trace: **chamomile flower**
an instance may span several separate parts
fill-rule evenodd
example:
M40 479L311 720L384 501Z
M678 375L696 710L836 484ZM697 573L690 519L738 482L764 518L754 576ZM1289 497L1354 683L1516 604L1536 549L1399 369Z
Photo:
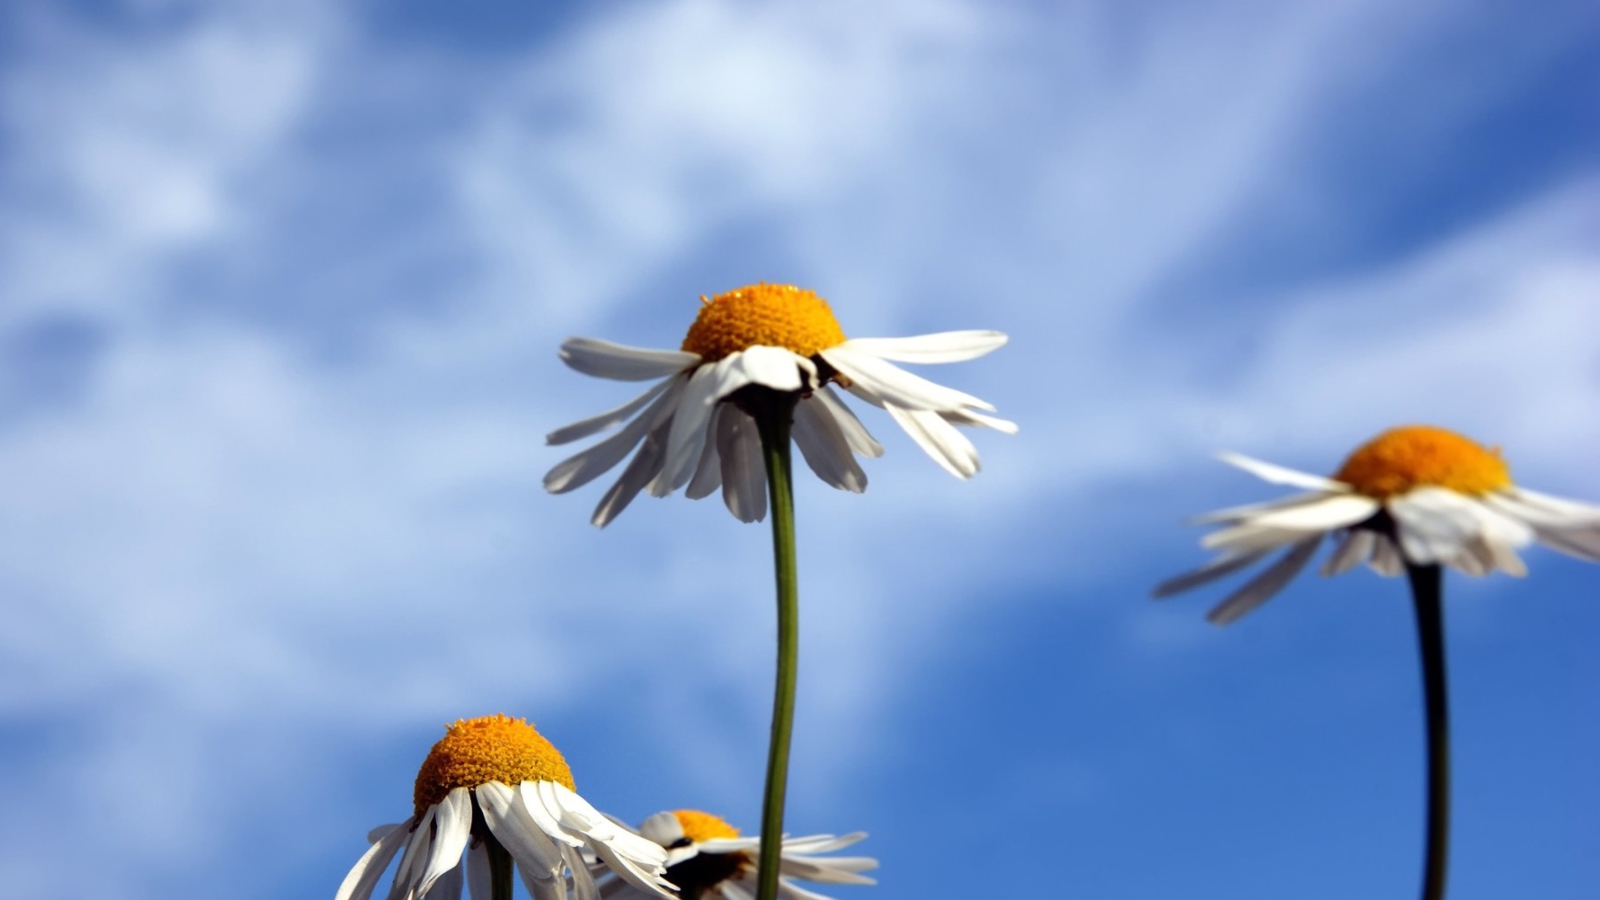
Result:
M505 852L533 900L568 900L570 884L575 897L593 896L595 888L587 857L645 896L673 897L663 877L668 854L657 844L615 824L576 794L570 770L560 753L526 721L499 715L457 721L432 749L419 771L414 788L414 815L400 824L381 826L368 834L372 845L343 880L335 900L367 900L392 859L403 849L394 877L390 900L459 900L464 879L474 897L489 897L490 852Z
M619 381L661 380L628 404L552 432L546 441L559 445L621 427L615 434L555 466L543 480L548 491L561 494L588 483L633 453L633 458L597 506L591 521L599 527L611 522L642 489L659 498L684 487L689 498L701 499L721 487L726 507L743 522L759 521L766 512L766 477L757 425L743 402L762 389L797 395L792 436L811 470L830 486L858 493L868 481L855 456L879 457L883 449L833 390L833 384L885 411L938 463L957 477L968 478L979 470L978 452L956 426L979 426L1014 434L1014 423L984 414L995 407L971 395L930 382L892 364L958 362L982 356L1004 345L1007 336L995 331L961 331L891 339L847 339L826 302L810 290L763 282L705 299L679 350L653 350L623 346L589 338L571 338L561 346L562 361L581 373Z
M683 900L722 898L726 900L751 900L757 895L756 862L759 837L741 837L739 830L717 816L694 809L658 813L642 822L640 834L664 848L668 854L667 879L677 885ZM877 868L877 860L867 857L829 857L824 855L854 844L867 837L859 832L842 836L824 835L784 839L780 858L779 897L788 900L832 900L795 884L794 879L831 884L875 884L874 880L858 873ZM637 898L637 890L615 878L600 881L603 896Z
M1220 458L1269 482L1303 488L1308 491L1275 501L1213 512L1195 520L1223 526L1202 539L1202 546L1220 553L1211 563L1157 586L1156 597L1179 593L1248 567L1284 546L1288 551L1210 612L1207 618L1221 625L1236 620L1274 595L1301 571L1327 536L1337 535L1334 550L1321 569L1323 575L1339 575L1364 562L1381 575L1392 576L1403 573L1407 565L1444 564L1477 577L1499 570L1518 577L1526 571L1515 550L1535 540L1579 559L1600 562L1600 507L1554 497L1516 486L1498 450L1486 448L1459 434L1431 426L1406 426L1387 431L1355 451L1332 478L1300 472L1230 453Z

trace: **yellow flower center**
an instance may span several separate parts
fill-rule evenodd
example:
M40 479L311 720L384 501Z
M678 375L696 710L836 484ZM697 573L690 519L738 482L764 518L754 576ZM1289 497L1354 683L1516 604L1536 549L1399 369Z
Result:
M459 720L448 727L446 735L434 745L419 771L414 788L415 811L419 816L429 807L443 800L456 787L472 788L494 780L512 786L525 781L552 781L575 791L570 770L559 751L524 720L497 715Z
M702 305L681 346L682 350L699 354L706 361L715 361L757 345L783 347L803 357L812 357L819 351L843 343L846 339L827 302L811 291L792 286L761 283L739 288L707 299L702 297Z
M1480 496L1509 487L1512 483L1508 466L1500 457L1498 448L1486 448L1463 436L1444 429L1428 426L1406 426L1387 431L1358 449L1347 459L1334 478L1351 485L1358 493L1379 500L1403 494L1419 487L1441 487L1469 496Z
M740 836L740 831L721 818L705 812L694 810L677 810L672 813L677 819L686 837L697 843L711 839L724 838L734 838Z

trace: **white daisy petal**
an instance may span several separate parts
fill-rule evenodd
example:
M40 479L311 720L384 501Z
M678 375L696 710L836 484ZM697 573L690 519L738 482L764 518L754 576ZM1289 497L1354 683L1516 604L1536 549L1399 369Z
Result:
M398 829L404 828L409 825L410 819L406 823L390 824L382 825L370 830L367 835L368 844L376 843L384 837Z
M463 886L463 869L458 865L443 873L435 880L432 887L428 889L423 900L460 900Z
M552 432L546 436L546 445L560 445L605 431L629 419L673 385L678 379L669 378L662 381L626 404L601 414L569 425Z
M1292 531L1326 531L1358 523L1372 517L1381 508L1378 502L1364 496L1343 494L1327 495L1319 502L1293 506L1261 513L1248 519L1247 524L1256 528Z
M646 439L635 456L616 483L610 488L597 505L591 517L591 524L603 528L626 508L642 489L659 475L664 464L667 429L671 423L662 423Z
M767 507L767 485L765 464L755 421L740 410L735 409L724 417L725 426L717 434L724 502L729 511L743 523L762 521Z
M935 412L927 410L906 409L891 405L886 407L891 416L924 451L950 473L961 478L970 478L979 471L979 459L976 449L967 438Z
M469 848L465 865L465 878L469 900L491 900L492 884L486 843L480 840L474 840Z
M1309 535L1306 530L1262 527L1251 522L1246 523L1219 530L1206 535L1201 539L1202 548L1229 553L1239 553L1262 549L1268 550L1299 541Z
M793 425L793 438L807 464L817 476L832 487L859 493L866 489L867 477L856 461L842 430L824 405L804 399L796 406Z
M1159 600L1181 593L1223 577L1253 564L1269 553L1271 548L1264 548L1237 554L1225 554L1199 568L1169 579L1157 585L1152 595Z
M685 836L681 821L671 812L660 812L645 819L641 824L639 830L640 835L664 848L670 848Z
M722 485L721 463L716 436L720 431L730 426L722 420L738 411L731 405L723 402L714 408L707 429L710 436L702 450L697 467L685 490L685 496L689 499L702 499L715 491Z
M757 894L754 880L744 880L738 881L725 881L720 886L725 900L755 900Z
M1352 529L1345 533L1338 544L1321 569L1321 574L1325 576L1335 576L1348 572L1370 557L1375 539L1374 531L1366 529Z
M599 894L594 880L585 864L581 854L577 848L563 845L562 851L572 875L572 900L599 900Z
M783 845L784 853L813 854L828 853L851 846L863 840L868 836L866 832L858 831L840 836L824 834L785 839ZM874 864L871 868L876 868L876 860Z
M336 893L335 900L368 900L378 880L401 847L406 845L411 834L410 827L413 820L409 819L397 826L389 826L387 830L366 852L357 862L341 883Z
M933 364L966 361L983 356L1005 345L1009 338L999 331L969 330L938 333L898 338L872 338L848 340L841 345L882 359L915 364Z
M834 900L827 896L807 889L790 881L786 878L780 877L778 895L781 900Z
M1305 489L1335 493L1348 493L1352 490L1349 485L1332 479L1307 473L1268 463L1241 454L1230 452L1218 453L1217 459L1251 473L1268 482L1298 487Z
M583 842L581 838L572 834L561 822L561 811L558 804L554 805L548 804L540 788L549 782L523 782L515 789L521 801L521 808L527 812L541 831L562 846L580 847Z
M764 346L754 346L736 355L743 370L745 381L781 391L797 391L803 386L801 364L814 368L810 362L785 348Z
M1526 505L1545 512L1552 517L1550 524L1571 524L1586 523L1600 527L1600 506L1562 498L1514 486L1504 493Z
M469 839L472 820L472 797L470 788L458 787L451 790L439 804L435 822L436 832L431 857L418 882L417 893L427 894L437 880L446 872L458 868ZM456 884L456 896L460 893L459 879Z
M729 357L712 364L701 366L691 375L675 410L667 438L665 459L661 471L647 487L652 496L665 497L680 485L674 485L682 471L685 481L698 461L712 410L719 398L722 376L733 367Z
M1319 533L1294 545L1284 556L1217 606L1207 615L1207 619L1215 624L1224 625L1234 622L1276 594L1300 572L1322 541L1323 535Z
M428 807L419 818L397 867L388 900L412 900L415 896L414 887L431 856L432 838L438 805Z
M971 395L937 384L905 371L878 357L850 348L848 342L818 353L832 366L856 385L891 406L920 410L959 410L970 407L993 412L994 406Z
M654 428L664 419L668 421L686 388L686 379L672 379L667 389L651 405L648 410L637 417L615 435L567 459L552 468L543 481L545 489L552 493L563 493L582 486L615 466Z
M1563 530L1551 528L1539 528L1537 532L1540 542L1560 552L1591 562L1600 562L1600 528L1574 529Z
M876 880L856 873L863 870L877 868L876 859L861 857L842 857L818 858L786 853L780 859L780 873L785 876L802 878L821 883L854 884L874 884Z
M1405 572L1405 562L1401 555L1400 551L1392 539L1384 535L1376 535L1374 540L1372 556L1369 562L1369 566L1374 572L1387 577L1395 577Z
M808 402L821 403L832 416L844 435L852 451L858 454L874 458L881 457L884 451L882 446L871 435L855 415L833 391L831 387L825 385L814 392Z
M1018 426L1013 422L993 416L979 413L970 410L940 411L939 416L954 425L990 428L1008 435L1014 435L1018 433Z
M698 354L683 351L636 348L591 338L573 337L563 342L560 352L561 359L570 367L583 374L614 380L637 381L663 377L685 370L698 364L702 360Z

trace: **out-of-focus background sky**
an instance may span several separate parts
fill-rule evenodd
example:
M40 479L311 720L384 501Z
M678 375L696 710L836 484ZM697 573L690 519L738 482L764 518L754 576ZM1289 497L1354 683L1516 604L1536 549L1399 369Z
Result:
M875 409L861 414L887 448L863 497L800 484L804 652L790 822L795 833L868 829L883 883L854 897L1383 898L1415 893L1421 844L1422 737L1413 627L1404 585L1363 572L1328 582L1310 574L1240 625L1218 630L1201 617L1223 590L1152 603L1150 585L1205 558L1183 515L1279 493L1210 459L1224 447L1321 473L1386 425L1431 421L1504 447L1523 485L1600 501L1600 6L1586 0L1047 3L947 0L601 3L10 1L0 12L0 875L7 897L330 897L373 825L406 816L415 768L449 719L501 711L530 717L565 752L586 797L628 820L687 805L755 824L769 708L772 624L768 530L736 523L716 501L640 500L604 532L586 524L602 486L551 498L539 479L568 449L543 446L545 432L631 397L632 388L565 371L554 351L569 334L674 347L702 295L765 279L816 288L855 337L997 327L1013 342L985 360L926 373L995 402L1021 435L975 434L986 470L967 484L944 475ZM1534 548L1527 579L1447 580L1458 772L1455 900L1600 897L1600 569Z

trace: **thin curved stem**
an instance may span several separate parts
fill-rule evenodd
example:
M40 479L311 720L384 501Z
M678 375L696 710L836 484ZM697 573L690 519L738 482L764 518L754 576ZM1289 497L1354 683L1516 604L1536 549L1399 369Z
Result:
M1407 571L1415 607L1425 696L1428 774L1426 843L1422 900L1442 900L1446 892L1450 815L1450 746L1447 681L1442 603L1442 575L1440 566L1408 564Z
M794 402L763 403L755 414L764 454L770 498L778 614L778 645L776 683L760 837L757 900L776 900L783 833L783 823L797 678L798 630L798 587L791 471L790 439Z

